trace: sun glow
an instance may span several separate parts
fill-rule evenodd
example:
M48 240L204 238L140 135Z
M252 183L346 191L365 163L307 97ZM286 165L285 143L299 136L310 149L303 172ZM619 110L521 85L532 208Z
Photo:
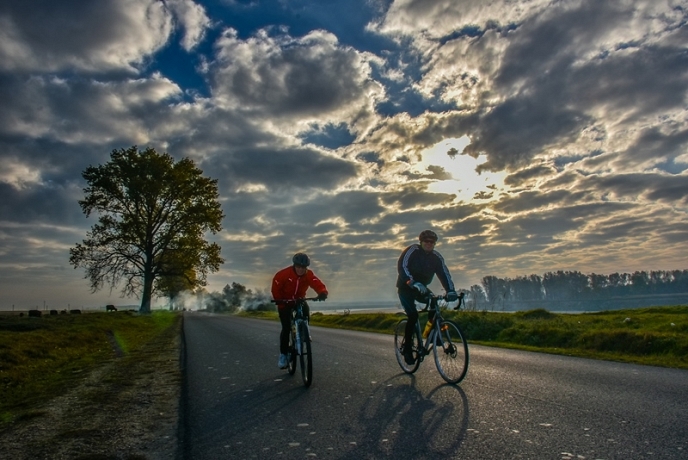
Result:
M461 153L470 142L469 137L447 139L422 152L422 160L415 168L418 173L426 174L430 171L440 168L451 177L435 179L427 188L429 192L438 193L457 194L457 201L485 200L490 201L496 199L500 191L505 189L504 180L507 174L502 171L496 173L485 171L480 174L476 173L476 168L487 160L482 154L476 158Z

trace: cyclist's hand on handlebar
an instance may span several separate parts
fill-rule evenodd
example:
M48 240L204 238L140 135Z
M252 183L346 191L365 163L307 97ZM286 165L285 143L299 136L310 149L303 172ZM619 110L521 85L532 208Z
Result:
M459 298L458 294L454 291L448 291L445 297L447 302L454 302L458 300L459 300Z
M419 282L415 282L411 284L411 287L419 291L419 293L423 295L427 293L428 291L427 287L421 283Z
M324 292L318 294L317 299L319 301L325 301L327 299L328 295L328 293Z

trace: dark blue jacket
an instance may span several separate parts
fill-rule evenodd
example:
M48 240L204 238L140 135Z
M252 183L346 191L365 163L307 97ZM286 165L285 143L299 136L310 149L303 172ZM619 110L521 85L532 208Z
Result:
M440 282L446 292L456 291L448 269L440 253L434 250L430 253L426 253L419 244L412 244L403 251L398 261L398 277L396 285L398 289L409 289L409 284L417 281L427 286L431 283L436 274Z

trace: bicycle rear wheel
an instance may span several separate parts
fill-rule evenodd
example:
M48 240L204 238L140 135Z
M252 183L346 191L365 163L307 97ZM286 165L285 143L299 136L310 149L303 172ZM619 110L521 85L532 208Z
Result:
M301 372L304 384L308 388L312 382L312 363L311 344L308 329L305 323L301 323L299 326L299 331L301 339L301 343L302 347L300 357Z
M460 383L466 375L468 368L469 359L468 346L464 336L458 325L452 321L444 320L440 324L440 336L435 338L435 344L433 348L435 363L438 371L445 381L452 384Z
M293 329L292 329L289 336L289 342L288 365L288 371L290 375L294 375L296 371L297 362L296 361L297 353L296 346L295 333Z
M405 330L408 320L405 319L400 320L395 329L394 339L395 349L395 353L398 363L403 371L410 374L415 372L419 368L420 361L418 353L420 346L418 331L415 329L412 336L413 344L412 348L415 359L413 364L407 364L403 352L405 337Z

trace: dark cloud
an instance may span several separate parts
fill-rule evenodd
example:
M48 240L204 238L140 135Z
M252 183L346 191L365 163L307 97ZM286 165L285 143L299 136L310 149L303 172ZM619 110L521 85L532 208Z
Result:
M633 10L613 2L599 2L592 0L586 0L576 3L561 3L553 5L528 18L514 30L509 31L509 45L504 54L504 58L495 81L502 90L506 90L523 85L528 90L533 83L549 78L551 73L557 74L563 71L572 71L574 62L580 55L592 52L598 52L599 41L621 24L627 23L633 17Z
M403 186L399 191L383 193L380 196L381 201L387 206L392 206L402 211L418 207L447 205L454 199L455 195L445 194L439 194L427 192L422 184L415 183Z
M657 45L639 45L623 50L616 50L608 55L602 55L583 66L571 66L569 77L564 82L562 94L572 103L582 109L600 107L629 112L622 115L622 119L642 117L684 107L679 96L687 93L688 59L683 48Z
M206 168L211 170L215 176L222 177L221 181L225 182L229 190L235 190L246 184L261 184L270 189L282 191L286 189L303 190L314 188L326 189L338 186L356 176L357 168L355 164L308 148L294 149L287 148L273 149L257 149L243 150L216 155L212 160L204 163Z
M485 114L476 130L471 136L471 143L463 152L475 156L485 153L489 160L478 168L487 171L514 170L521 167L528 167L533 157L549 145L569 137L573 138L588 121L585 113L564 109L540 97L528 97L512 98Z
M651 173L635 173L633 174L622 174L590 177L586 180L587 184L599 191L609 193L625 199L630 198L634 199L644 195L649 201L661 201L668 204L679 203L688 204L688 176L682 175L671 175Z
M546 165L537 165L532 167L523 169L507 176L504 181L507 185L519 186L524 183L526 183L532 180L552 176L554 169Z
M660 163L664 161L671 161L688 150L688 130L684 129L675 131L667 134L661 132L658 127L654 127L642 131L634 144L630 145L626 150L620 153L623 162L630 162L640 164L648 162L653 164ZM680 172L688 168L688 163L684 163L682 167L674 166Z
M49 183L18 190L13 186L0 182L0 194L3 198L0 204L0 219L9 222L34 222L49 223L47 227L63 225L80 225L83 221L83 215L77 202L81 198L80 194L81 190L74 187L65 189L62 185Z
M526 211L531 211L553 205L558 206L563 206L584 198L582 193L572 193L570 190L560 190L554 190L546 192L536 191L526 191L512 195L503 198L493 207L496 211L508 214L519 213Z
M74 69L96 72L121 69L133 70L130 65L142 63L144 57L163 47L172 29L172 19L162 2L149 1L129 2L106 0L95 2L80 0L68 0L57 2L42 0L27 2L19 0L6 0L0 7L0 17L4 30L0 35L4 44L0 46L0 69L27 71L39 70L46 71L60 71Z

